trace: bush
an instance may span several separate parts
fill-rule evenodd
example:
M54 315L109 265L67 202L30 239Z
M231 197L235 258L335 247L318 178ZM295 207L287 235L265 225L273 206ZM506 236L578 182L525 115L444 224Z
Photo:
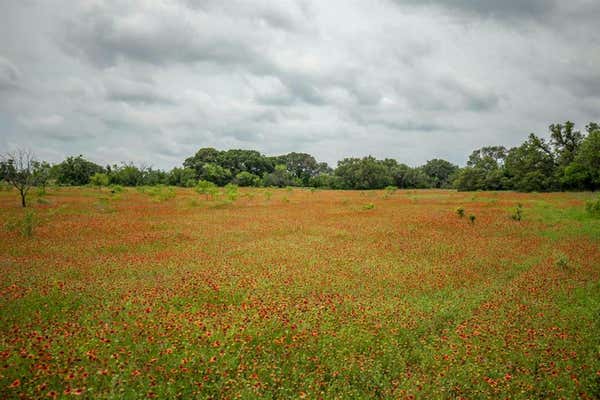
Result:
M472 224L474 224L476 219L476 216L474 215L469 215L469 222Z
M522 204L520 203L518 203L517 207L514 212L511 216L512 219L516 221L521 221L523 213L522 208Z
M124 189L121 185L113 185L110 187L111 193L115 194L116 193L121 193L125 190Z
M365 210L371 210L375 208L375 205L373 203L370 203L363 205L362 209Z
M108 186L110 181L108 175L104 173L96 173L90 177L90 184L97 187Z
M233 202L237 200L239 192L238 191L238 186L234 184L229 183L224 187L227 198L230 202Z
M197 193L206 195L207 199L214 196L218 193L218 188L216 184L212 182L204 180L200 180L196 185L195 189Z
M246 171L242 171L236 175L235 180L234 180L236 184L242 187L255 187L260 186L261 178L256 175Z
M596 199L598 200L591 200L586 203L586 210L592 217L596 218L600 218L600 198Z
M456 214L457 214L459 218L463 218L465 214L465 211L463 207L458 207L456 210Z

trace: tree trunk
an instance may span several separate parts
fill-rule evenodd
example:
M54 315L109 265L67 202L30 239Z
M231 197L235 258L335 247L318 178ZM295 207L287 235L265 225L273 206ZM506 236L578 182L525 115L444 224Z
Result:
M26 195L25 193L21 191L20 193L21 197L21 201L22 207L26 208Z

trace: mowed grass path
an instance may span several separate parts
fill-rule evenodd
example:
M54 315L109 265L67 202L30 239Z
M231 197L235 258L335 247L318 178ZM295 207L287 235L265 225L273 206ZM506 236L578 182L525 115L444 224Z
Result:
M24 237L18 229L25 213L19 206L16 192L0 192L0 316L0 398L183 398L247 399L258 398L359 399L366 398L600 398L600 221L587 218L583 205L592 194L457 193L452 191L331 191L244 189L234 203L209 199L190 190L177 188L175 198L129 189L119 194L87 188L50 189L43 201L31 198L37 224L32 237ZM524 219L516 222L509 217L519 202L523 204ZM461 205L467 215L460 219L454 210Z

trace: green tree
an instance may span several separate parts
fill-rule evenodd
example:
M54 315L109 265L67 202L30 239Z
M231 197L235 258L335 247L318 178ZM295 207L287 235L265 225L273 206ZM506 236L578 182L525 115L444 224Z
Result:
M581 186L587 189L594 190L600 189L600 128L594 127L596 129L591 131L583 141L573 163L570 167L572 170L572 175L576 175L576 179L573 179Z
M220 152L215 163L230 171L233 177L239 173L246 171L258 176L261 176L266 173L272 172L274 167L273 163L266 157L257 151L240 149L234 149L223 152Z
M451 183L451 179L458 170L458 166L455 165L445 160L441 159L434 159L428 161L422 168L422 170L429 178L433 187L440 188L449 187Z
M85 159L80 155L76 157L69 157L59 164L52 167L51 174L59 184L68 185L85 185L89 183L90 177L96 173L104 173L105 169L99 165Z
M551 144L553 145L556 156L557 164L562 167L565 167L574 161L577 152L583 140L583 136L580 131L574 131L574 122L568 121L563 125L561 124L553 124L549 126L551 137Z
M314 157L309 154L292 152L275 158L278 164L284 164L289 172L296 178L301 181L304 186L308 185L309 179L318 173L323 169L327 170L325 166L319 164Z
M196 171L191 168L178 168L176 167L171 170L168 175L166 180L169 185L175 186L186 187L190 187L190 184L193 183L191 186L196 183Z
M261 179L260 177L256 175L246 171L242 171L236 175L234 180L236 184L242 187L260 186Z
M488 190L499 190L506 189L508 184L504 167L505 160L507 156L507 151L505 147L501 146L487 146L472 152L467 163L467 167L460 170L457 175L453 183L455 188L461 191Z
M294 176L289 172L284 164L281 164L276 166L273 172L265 174L263 177L263 185L267 187L273 186L280 187L292 186L299 185L300 182L296 180Z
M110 177L111 183L124 186L139 186L143 184L143 172L137 167L131 163L127 164L124 163L120 166L115 165L111 168Z
M200 177L202 173L204 165L207 163L217 163L219 156L221 152L213 148L202 148L196 152L195 155L186 159L183 164L184 168L190 168L196 171L196 178Z
M231 181L232 175L231 171L217 164L211 163L205 163L202 169L202 173L200 179L212 182L220 186L224 186Z
M342 181L340 177L331 173L320 173L311 177L309 180L309 186L318 188L337 189L342 189L343 187Z
M347 189L381 189L391 185L394 183L393 177L389 167L386 163L371 156L361 158L346 158L338 162L335 174L341 179L343 187Z
M535 191L549 191L557 189L558 183L555 177L555 163L553 154L548 144L542 139L531 133L529 137L521 146L511 149L508 153L505 163L506 171L513 189L526 192Z

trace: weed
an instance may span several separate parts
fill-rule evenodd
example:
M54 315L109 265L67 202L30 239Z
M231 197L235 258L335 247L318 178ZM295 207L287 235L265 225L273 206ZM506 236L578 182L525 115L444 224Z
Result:
M512 219L516 221L521 221L523 216L523 207L521 203L518 203L518 204L514 212L511 216L511 220Z
M456 214L457 214L459 218L463 218L465 214L465 211L463 207L461 206L456 209Z
M110 187L110 191L112 194L116 194L121 193L125 190L124 189L121 185L113 185Z
M476 216L471 214L468 218L469 218L469 222L472 224L474 224L476 219Z
M239 192L238 191L238 186L234 184L229 183L224 187L227 199L231 202L235 202L237 200Z
M560 269L565 270L569 269L570 261L569 256L561 252L557 252L555 255L555 265L560 268Z
M30 211L27 211L22 221L21 226L21 232L23 236L29 238L33 236L35 226L37 225L37 220L35 215L33 211L29 210Z
M371 210L375 208L375 205L373 203L369 203L362 206L363 211L364 210Z
M591 216L595 218L600 218L600 198L599 198L595 200L591 200L586 203L586 210L590 216Z

